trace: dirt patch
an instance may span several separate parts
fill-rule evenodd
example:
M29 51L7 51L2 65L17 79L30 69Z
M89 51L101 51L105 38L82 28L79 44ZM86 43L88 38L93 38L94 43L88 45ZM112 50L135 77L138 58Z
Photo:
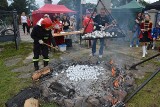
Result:
M29 64L29 65L24 66L11 70L11 72L27 72L35 70L34 69L33 64Z
M16 57L12 58L8 58L4 63L7 67L14 66L22 60L23 59L19 57Z

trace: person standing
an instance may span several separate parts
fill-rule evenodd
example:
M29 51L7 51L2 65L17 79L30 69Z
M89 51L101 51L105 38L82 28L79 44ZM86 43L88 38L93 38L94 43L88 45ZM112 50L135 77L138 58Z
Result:
M38 63L39 61L39 56L41 55L43 56L44 66L44 67L48 65L49 59L48 55L49 51L48 50L48 46L47 46L43 43L46 43L47 45L48 41L52 40L51 41L53 45L53 46L57 48L55 41L52 35L51 30L53 28L52 24L53 26L51 19L49 18L44 18L41 22L41 26L38 25L34 26L34 27L31 33L31 37L34 41L33 47L33 51L34 55L33 59L35 70L35 71L39 69Z
M62 19L63 30L64 32L68 32L70 24L70 21L68 20L66 15L64 15Z
M134 40L136 40L136 47L140 46L139 45L139 37L138 39L140 32L140 27L142 19L142 13L138 13L136 19L135 18L135 23L134 30L135 30L130 44L130 47L133 47L134 43Z
M109 18L106 16L105 12L106 14L105 9L106 8L101 8L100 13L101 14L96 15L94 21L94 25L97 27L94 29L100 31L101 30L101 26L105 27L104 28L104 29L108 29L109 27ZM99 54L99 58L102 58L104 46L104 38L100 38L100 45ZM93 42L92 48L92 52L90 56L94 56L96 53L96 45L97 39L94 39Z
M151 32L153 40L153 44L152 49L155 49L156 43L156 41L158 37L160 34L160 28L158 24L158 23L155 25L157 26L152 29L152 34Z
M60 17L58 16L56 16L56 18L53 22L53 27L54 33L60 33L63 29L62 30L63 25L62 27L62 22L60 21ZM59 45L64 44L64 36L56 36L58 37L54 37L56 44Z
M142 50L143 54L142 57L144 58L146 56L147 52L147 46L148 42L152 41L151 31L152 29L152 22L151 22L149 14L147 14L146 13L145 18L142 22L140 26L141 30L139 37L139 42L143 43L142 44Z
M22 11L21 18L21 22L24 34L25 34L25 28L27 31L27 18L24 11L23 13Z
M85 32L84 30L84 34L93 32L94 28L94 23L92 17L91 19L91 14L92 13L88 12L87 11L86 16L83 21L83 25ZM92 47L91 46L91 40L88 40L88 48Z
M30 29L32 25L29 15L27 18L27 35L30 34Z

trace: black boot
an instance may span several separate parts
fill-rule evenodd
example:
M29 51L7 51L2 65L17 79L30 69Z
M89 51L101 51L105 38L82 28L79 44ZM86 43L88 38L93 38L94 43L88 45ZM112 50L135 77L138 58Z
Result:
M34 61L34 65L35 71L39 70L38 61Z
M48 61L44 61L44 67L48 66Z

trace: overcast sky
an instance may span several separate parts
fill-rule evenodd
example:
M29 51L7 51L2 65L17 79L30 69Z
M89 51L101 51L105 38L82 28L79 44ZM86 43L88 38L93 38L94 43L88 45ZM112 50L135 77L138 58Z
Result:
M44 4L44 1L43 3L44 0L36 0L36 1L39 5L41 8ZM98 1L96 0L86 0L86 2L91 2L96 3ZM157 0L144 0L150 3L152 3L156 1L159 1ZM53 4L57 4L60 0L52 0L53 2Z

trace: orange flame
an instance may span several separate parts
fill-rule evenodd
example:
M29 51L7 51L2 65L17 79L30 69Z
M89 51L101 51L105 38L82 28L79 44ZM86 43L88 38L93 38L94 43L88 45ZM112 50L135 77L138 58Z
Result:
M118 101L118 100L114 98L112 101L112 105L115 105Z
M112 67L111 73L112 71L112 76L115 77L116 76L116 72L114 67Z
M119 81L117 80L115 80L113 84L114 86L114 87L118 88L119 86Z

